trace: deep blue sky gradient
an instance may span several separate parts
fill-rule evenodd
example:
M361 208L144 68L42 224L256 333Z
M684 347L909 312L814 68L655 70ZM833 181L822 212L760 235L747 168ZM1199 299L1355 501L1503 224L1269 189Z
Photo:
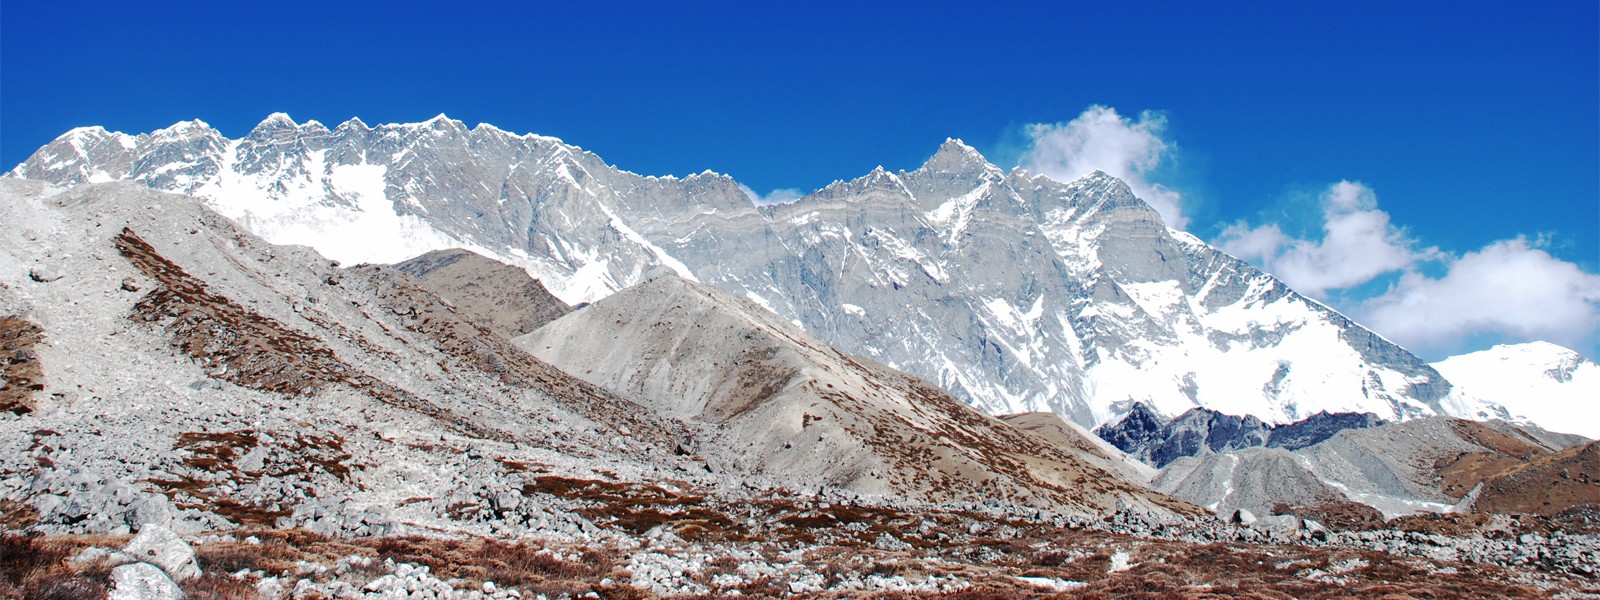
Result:
M1164 111L1179 151L1163 182L1186 193L1196 234L1210 239L1224 223L1267 216L1292 223L1308 209L1290 200L1344 178L1373 187L1384 209L1421 241L1459 254L1518 234L1549 236L1552 254L1600 272L1600 3L1590 0L1540 2L1239 2L1217 7L1195 2L1038 3L1034 4L692 2L657 5L582 3L484 3L450 7L414 2L9 2L0 5L0 160L7 169L71 126L97 124L135 134L196 117L237 138L274 110L332 125L356 115L369 123L421 121L441 112L468 122L562 137L625 169L647 174L727 173L757 190L818 187L877 167L913 169L947 137L961 137L997 159L1011 156L1024 123L1069 121L1091 104L1109 105L1130 116L1146 109Z

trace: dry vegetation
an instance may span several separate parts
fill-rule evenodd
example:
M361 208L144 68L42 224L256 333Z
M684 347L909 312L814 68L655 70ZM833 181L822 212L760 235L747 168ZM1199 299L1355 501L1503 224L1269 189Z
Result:
M1591 514L1600 509L1600 441L1535 458L1529 462L1486 481L1475 505L1477 510L1493 512L1517 512L1550 515L1565 513L1579 514L1585 509ZM1590 531L1596 526L1589 524Z
M118 249L138 270L158 283L134 307L131 319L158 326L171 337L171 344L181 353L194 359L216 377L243 387L293 396L310 396L332 384L346 384L380 401L436 419L447 428L482 438L504 437L497 432L485 430L409 392L360 372L339 359L323 342L246 308L232 299L210 291L206 284L167 258L130 229L125 228L113 240Z
M292 514L288 509L244 502L231 493L219 490L218 483L225 483L234 488L258 481L263 477L284 478L301 478L322 474L343 480L348 480L352 456L344 450L344 440L335 434L325 436L303 433L294 436L269 437L272 441L268 454L273 459L264 461L258 470L246 470L239 465L239 457L261 445L261 437L251 429L221 432L188 432L180 434L175 449L188 452L183 461L193 472L180 474L174 479L152 479L151 483L168 495L178 507L209 510L245 526L272 526L278 518Z
M34 394L44 389L42 367L33 348L42 341L42 331L37 325L18 317L6 316L0 318L0 379L0 411L7 411L20 415L31 412L34 408Z
M1332 531L1368 531L1386 528L1386 523L1383 513L1377 509L1367 505L1354 502L1343 501L1326 503L1308 507L1292 507L1283 503L1276 504L1271 512L1275 515L1291 514L1316 521Z

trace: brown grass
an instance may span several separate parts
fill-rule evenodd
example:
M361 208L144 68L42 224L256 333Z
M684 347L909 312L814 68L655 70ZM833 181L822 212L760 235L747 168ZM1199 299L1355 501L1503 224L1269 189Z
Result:
M553 596L563 594L575 596L591 589L615 568L616 556L609 551L598 549L584 549L577 561L558 558L542 546L526 543L514 543L492 540L439 539L416 536L380 538L366 542L375 551L377 558L428 566L432 575L441 579L460 578L477 587L486 581L494 581L498 586L517 588L525 592L542 593Z
M80 565L72 565L66 560L87 544L68 538L49 538L0 533L0 599L66 599L105 598L108 569L103 563Z
M1473 508L1477 511L1554 515L1586 507L1591 511L1600 508L1600 441L1538 457L1524 464L1487 480Z
M251 584L222 573L204 573L199 577L180 583L180 588L186 593L188 600L257 600L259 596Z
M34 350L35 346L42 341L42 328L17 316L2 316L0 320L0 375L4 380L4 385L0 389L0 411L8 411L18 415L30 413L35 409L34 394L44 389L42 366Z

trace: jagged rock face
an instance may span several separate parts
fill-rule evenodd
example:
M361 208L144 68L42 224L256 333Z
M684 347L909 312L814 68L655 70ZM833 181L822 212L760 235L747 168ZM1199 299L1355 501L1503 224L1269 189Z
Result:
M1138 457L1148 448L1152 448L1162 443L1165 439L1164 426L1167 420L1152 411L1142 403L1136 403L1119 421L1101 426L1094 431L1097 436L1111 444L1123 452Z
M1140 401L1169 417L1200 406L1277 423L1291 422L1320 410L1374 413L1391 420L1440 413L1451 386L1421 360L1262 273L1186 234L1173 231L1120 180L1098 173L1067 183L994 167L970 147L952 139L914 171L876 171L852 181L835 183L791 204L755 208L731 178L707 172L685 178L635 176L558 140L436 118L424 123L370 127L354 119L333 129L275 114L242 139L231 141L198 121L139 136L75 129L44 148L10 174L71 185L92 179L131 179L159 189L193 193L271 242L308 244L343 262L397 262L436 249L462 247L524 268L568 304L590 302L663 271L704 282L763 305L830 344L933 381L962 400L993 414L1048 411L1090 428L1112 420Z
M1138 403L1121 420L1099 427L1094 433L1121 450L1151 465L1163 467L1180 458L1220 453L1256 447L1269 447L1295 450L1323 441L1342 430L1382 425L1384 421L1369 413L1318 413L1300 421L1279 425L1268 424L1250 415L1234 416L1203 408L1193 409L1168 422L1144 405Z
M1313 445L1331 437L1340 431L1348 429L1358 429L1379 426L1386 423L1371 413L1332 413L1320 412L1301 421L1273 427L1266 445L1289 450L1296 450Z

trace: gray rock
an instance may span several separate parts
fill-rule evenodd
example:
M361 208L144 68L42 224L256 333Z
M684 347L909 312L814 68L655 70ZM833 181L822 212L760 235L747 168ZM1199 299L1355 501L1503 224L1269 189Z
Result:
M122 551L141 560L158 566L175 580L182 581L199 576L201 572L192 548L171 530L164 526L154 523L142 524L140 532Z
M36 265L30 269L29 275L31 279L37 282L53 282L61 279L63 276L58 270L46 265Z
M79 552L69 560L74 563L92 563L104 561L109 565L114 566L138 562L135 558L123 552L113 549L95 546L86 548Z
M111 588L107 596L108 600L181 600L187 597L178 585L161 569L149 563L139 562L118 566L111 571Z
M174 517L171 505L166 496L161 494L148 494L131 504L125 516L126 524L140 531L147 524L153 524L163 527L171 527Z
M1258 530L1275 533L1290 534L1300 531L1302 527L1301 517L1293 515L1271 515L1257 518L1251 527Z
M39 494L32 499L30 504L42 520L49 520L56 516L59 511L67 504L67 500L61 496L53 494ZM39 488L37 478L35 481L35 489Z

